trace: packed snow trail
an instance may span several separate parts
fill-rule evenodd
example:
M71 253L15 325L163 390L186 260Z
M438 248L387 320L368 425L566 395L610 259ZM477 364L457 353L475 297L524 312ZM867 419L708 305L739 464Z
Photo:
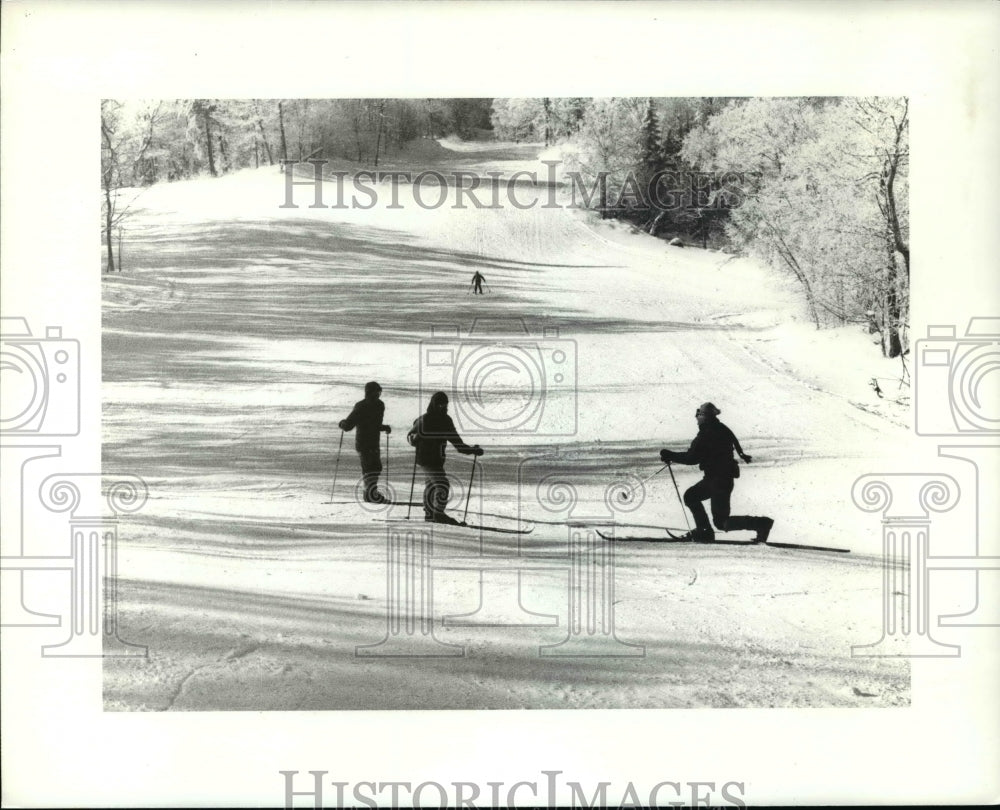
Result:
M850 505L850 485L901 442L897 425L807 381L767 353L770 328L800 315L793 288L766 269L703 251L677 248L564 208L424 210L400 189L402 207L389 210L386 188L376 209L308 209L310 189L296 188L297 209L282 209L284 180L270 169L148 189L130 224L123 275L105 280L103 376L104 469L142 474L152 493L146 508L122 529L120 576L122 636L150 646L149 662L107 661L105 698L109 709L539 708L570 707L893 705L909 701L906 663L850 658L850 644L870 643L880 634L881 582L877 528ZM515 588L533 614L559 617L556 625L525 628L440 625L435 633L466 651L463 657L413 663L355 657L355 648L376 642L386 633L386 519L399 514L353 504L358 459L345 446L334 504L327 504L341 420L370 378L380 381L393 434L390 495L407 501L413 451L395 438L427 406L420 347L442 325L465 337L476 319L527 325L537 340L557 340L576 356L576 378L553 393L576 414L575 431L463 436L484 446L482 481L471 493L470 522L489 524L487 512L515 516L537 527L529 539L434 527L436 617L469 614L484 596ZM694 406L708 398L718 405L754 461L736 484L733 512L775 516L774 541L853 548L852 555L815 555L788 549L696 544L636 544L615 553L616 633L647 652L639 659L549 659L537 651L565 636L567 571L555 564L577 519L605 511L608 486L626 486L656 470L660 446L683 450L695 433ZM655 478L645 483L617 522L677 527L684 519L671 484ZM550 512L521 485L525 471L574 479L577 511ZM469 460L449 453L453 514L465 502ZM476 569L476 556L507 560L508 572ZM493 292L469 296L469 281L479 269ZM520 576L516 564L527 555L550 561ZM697 480L697 470L677 467L681 489Z

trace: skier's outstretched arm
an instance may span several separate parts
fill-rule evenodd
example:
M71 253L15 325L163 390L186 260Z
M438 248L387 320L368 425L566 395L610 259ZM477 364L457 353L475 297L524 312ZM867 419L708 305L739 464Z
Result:
M701 458L699 437L696 437L692 442L687 451L679 452L674 451L664 448L660 453L661 460L665 463L670 463L674 462L689 465L701 463Z
M445 438L451 443L459 453L469 455L481 456L485 453L479 445L469 445L465 443L457 433L453 426Z
M359 415L359 409L356 404L347 418L340 421L338 425L343 431L350 431L356 426Z
M727 428L737 455L744 461L747 463L752 463L752 457L744 452L738 439L732 431L733 430Z

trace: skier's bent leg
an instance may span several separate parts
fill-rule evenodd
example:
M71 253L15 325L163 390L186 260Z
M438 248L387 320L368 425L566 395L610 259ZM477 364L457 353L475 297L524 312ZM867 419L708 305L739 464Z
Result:
M727 530L751 530L756 532L755 542L766 542L774 522L771 518L767 517L751 516L730 516L726 522Z
M706 478L685 490L684 501L691 512L694 519L696 528L691 534L693 539L704 539L709 540L714 539L714 533L702 501L712 496L706 480Z

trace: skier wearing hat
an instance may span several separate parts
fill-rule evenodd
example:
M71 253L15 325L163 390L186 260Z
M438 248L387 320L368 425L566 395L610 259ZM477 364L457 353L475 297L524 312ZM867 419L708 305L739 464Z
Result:
M349 416L339 422L339 427L346 432L357 428L355 446L359 457L363 480L363 498L366 503L386 503L387 499L378 489L378 479L382 469L380 454L380 432L391 433L391 427L382 423L386 405L380 399L382 388L376 381L367 382L364 389L365 395L364 399L356 403Z
M705 477L684 492L684 501L694 517L696 527L683 538L702 542L714 540L714 532L702 502L710 499L713 523L721 531L747 529L756 531L755 542L765 542L773 524L773 519L766 517L730 516L730 500L735 478L739 477L739 467L733 456L734 450L744 462L751 463L752 457L744 453L737 438L729 428L717 418L721 411L710 401L699 406L696 412L698 432L687 451L677 452L666 449L661 450L659 458L666 463L698 464Z
M408 442L416 448L416 462L424 472L425 483L423 502L426 521L459 525L458 521L446 514L445 509L450 493L450 484L444 469L446 443L450 441L458 452L482 457L484 451L479 445L469 446L459 436L448 412L448 396L440 391L432 395L426 413L417 418L407 436Z

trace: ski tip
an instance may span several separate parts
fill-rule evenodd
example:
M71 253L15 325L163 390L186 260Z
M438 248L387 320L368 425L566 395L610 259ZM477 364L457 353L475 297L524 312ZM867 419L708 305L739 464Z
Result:
M814 551L834 553L851 553L851 550L846 548L815 546L803 544L790 543L777 541L763 541L760 545L765 545L775 548L785 548L785 549Z

